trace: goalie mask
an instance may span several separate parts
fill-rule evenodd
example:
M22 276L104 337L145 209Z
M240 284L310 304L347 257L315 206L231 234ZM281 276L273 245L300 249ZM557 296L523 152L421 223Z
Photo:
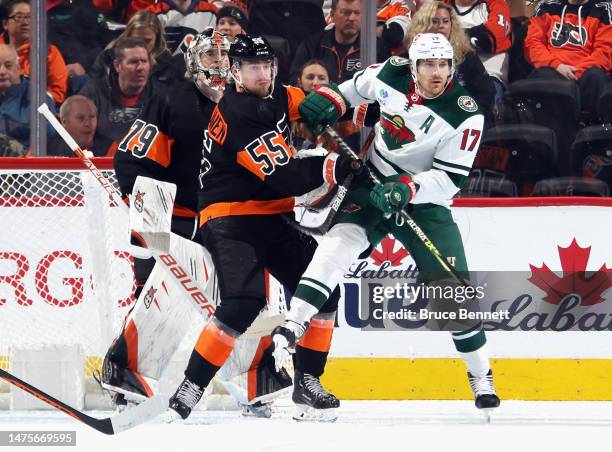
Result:
M452 46L443 34L437 33L422 33L416 35L409 49L410 68L412 77L417 88L422 92L422 86L419 85L417 70L419 60L432 60L443 59L449 61L450 71L444 88L441 93L434 97L438 97L448 86L453 79L455 67L454 54Z
M274 50L267 40L260 36L249 36L242 34L238 34L231 46L229 54L230 58L232 78L241 89L250 93L264 98L268 96L273 92L274 86L274 81L277 74L277 62ZM267 79L270 88L265 87Z
M184 55L188 76L204 94L217 102L223 93L225 86L229 79L229 60L228 55L230 47L229 41L225 36L211 28L208 28L196 36L190 43Z

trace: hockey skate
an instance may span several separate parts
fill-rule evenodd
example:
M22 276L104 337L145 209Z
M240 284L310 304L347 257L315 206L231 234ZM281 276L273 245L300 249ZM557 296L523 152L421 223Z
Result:
M183 420L187 419L193 409L202 398L205 388L201 387L185 378L169 401L169 408L167 412L166 421L171 422L178 420Z
M500 406L500 399L496 394L493 382L492 370L490 369L486 375L482 377L476 377L468 372L468 380L475 399L475 404L477 408L483 411L489 423L491 420L491 414L492 410Z
M337 418L336 408L340 407L340 402L335 396L324 389L321 384L319 378L307 373L303 374L296 369L294 379L294 389L292 399L297 407L297 413L292 417L298 421L307 421L334 422Z

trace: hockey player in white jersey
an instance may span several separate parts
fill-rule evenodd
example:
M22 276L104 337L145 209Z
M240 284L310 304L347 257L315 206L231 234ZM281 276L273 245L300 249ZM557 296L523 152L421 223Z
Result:
M365 257L389 232L408 249L420 270L420 277L427 281L440 280L443 269L398 213L404 207L425 233L462 275L468 271L461 235L449 209L452 197L459 191L471 168L479 146L484 119L476 103L461 86L453 81L454 63L452 46L442 34L425 33L416 36L409 50L409 59L393 57L384 63L370 66L339 86L322 86L302 101L300 111L309 128L316 133L337 120L349 107L375 101L380 104L381 116L375 127L374 145L368 150L366 166L383 182L373 187L366 178L359 178L353 183L336 216L334 224L324 237L293 295L286 321L273 331L274 355L278 363L287 356L290 348L303 333L309 322L352 264L360 257ZM500 401L495 392L484 330L477 326L469 330L451 333L455 346L467 366L469 382L478 408L487 410L499 406Z

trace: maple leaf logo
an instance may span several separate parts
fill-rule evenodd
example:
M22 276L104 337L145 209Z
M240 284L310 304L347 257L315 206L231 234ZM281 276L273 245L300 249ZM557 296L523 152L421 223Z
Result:
M567 295L574 294L580 296L582 306L588 306L600 303L604 300L601 296L608 288L612 287L612 268L607 268L605 262L598 271L588 276L586 271L590 253L591 247L581 248L575 238L567 248L558 246L558 250L563 276L560 277L549 269L545 262L540 268L530 264L532 276L528 280L547 293L544 301L554 304L559 304Z
M397 251L394 251L394 247L396 240L388 236L382 241L378 247L372 252L370 256L374 261L375 265L379 266L388 261L393 267L401 265L404 258L409 255L408 251L401 245Z

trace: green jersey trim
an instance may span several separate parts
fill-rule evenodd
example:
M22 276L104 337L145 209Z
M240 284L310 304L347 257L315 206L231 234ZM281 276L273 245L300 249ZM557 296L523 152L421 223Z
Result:
M469 98L473 100L461 85L453 80L453 85L449 91L434 99L423 99L422 105L430 109L439 117L450 125L453 129L457 129L464 121L473 116L482 114L479 108L469 111L459 106L465 102L460 102L460 99Z
M433 165L435 167L443 170L448 171L466 176L468 176L471 169L470 167L444 161L434 158Z
M409 70L409 65L394 65L388 60L379 72L376 77L385 84L398 91L405 94L410 92L410 86L411 78Z

